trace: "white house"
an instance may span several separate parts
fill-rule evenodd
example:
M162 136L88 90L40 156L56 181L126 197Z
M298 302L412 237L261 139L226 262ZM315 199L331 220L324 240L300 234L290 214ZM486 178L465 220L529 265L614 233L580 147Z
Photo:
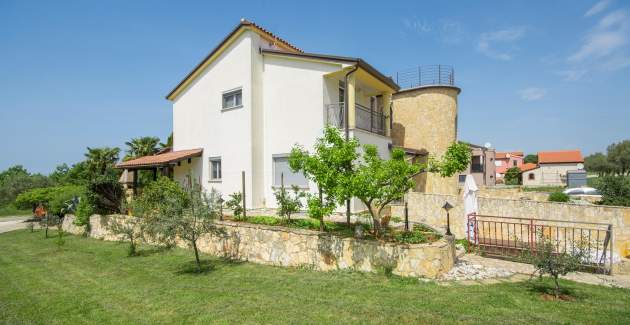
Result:
M554 151L538 152L538 164L525 164L521 167L522 175L522 183L526 186L567 186L567 172L582 170L584 160L579 150L567 150L565 151Z
M190 174L207 190L214 188L226 195L242 190L242 172L245 176L246 203L248 208L275 207L274 188L280 185L281 173L286 185L297 185L305 189L316 190L301 174L292 173L288 167L287 156L293 146L298 143L310 150L327 122L344 129L346 117L343 103L348 102L349 136L358 138L360 142L377 145L380 155L385 158L389 156L390 137L389 106L392 94L399 89L396 83L359 58L353 58L306 53L250 21L241 20L240 24L166 96L173 104L173 149L166 160L157 155L123 163L119 167L142 167L151 168L168 164L172 168L162 171L183 182Z

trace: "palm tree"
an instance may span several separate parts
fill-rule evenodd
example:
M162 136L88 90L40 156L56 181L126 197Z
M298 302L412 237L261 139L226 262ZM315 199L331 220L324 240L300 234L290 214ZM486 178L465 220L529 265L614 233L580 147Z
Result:
M145 156L152 155L158 152L158 148L159 138L155 137L145 136L147 137L134 138L130 141L125 143L128 147L127 154L124 158L125 161L128 160Z
M162 149L171 148L173 147L173 134L171 131L171 133L168 137L166 143L160 143L160 146Z
M94 175L95 174L104 175L109 168L113 168L116 163L118 162L119 158L120 149L118 148L105 147L99 148L92 148L88 147L88 152L85 154L87 166L90 173Z

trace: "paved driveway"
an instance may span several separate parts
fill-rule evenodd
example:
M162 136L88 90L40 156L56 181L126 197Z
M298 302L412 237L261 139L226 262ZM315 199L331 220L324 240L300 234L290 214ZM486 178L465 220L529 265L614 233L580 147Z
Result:
M6 232L23 228L25 228L26 224L25 225L24 220L26 220L30 217L3 217L1 218L0 219L0 233Z

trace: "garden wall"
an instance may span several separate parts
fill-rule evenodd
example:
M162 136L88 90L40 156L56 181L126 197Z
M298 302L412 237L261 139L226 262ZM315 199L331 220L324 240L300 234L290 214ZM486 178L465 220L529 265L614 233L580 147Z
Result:
M630 256L630 208L594 205L584 205L563 203L479 197L478 201L479 207L479 214L484 215L541 219L551 219L584 222L590 222L609 223L613 225L614 250L621 256ZM463 210L463 201L461 196L412 192L407 195L409 219L413 221L421 222L438 229L445 229L446 223L446 214L442 208L446 200L455 207L450 211L451 221L451 230L457 238L465 238L465 218ZM401 205L392 205L392 216L404 216L404 207Z
M361 240L350 238L343 238L322 232L273 226L238 223L227 221L216 221L221 233L206 236L200 239L199 246L200 250L208 254L268 265L303 267L324 271L346 269L368 272L372 272L387 268L391 268L393 274L402 276L435 278L451 269L455 262L455 250L452 238L444 239L428 244L400 244L386 243L370 240ZM109 218L122 216L103 216L95 215L90 218L91 229L90 236L107 240L117 240L116 236L112 235L107 229ZM75 217L68 214L64 221L64 230L79 234L84 231L78 231L72 224Z

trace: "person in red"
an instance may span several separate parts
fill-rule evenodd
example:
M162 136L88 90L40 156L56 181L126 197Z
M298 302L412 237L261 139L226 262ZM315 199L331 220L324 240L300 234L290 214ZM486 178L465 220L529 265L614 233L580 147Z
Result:
M35 217L40 218L44 218L42 217L46 216L47 211L46 210L42 204L40 204L35 208L34 213Z

